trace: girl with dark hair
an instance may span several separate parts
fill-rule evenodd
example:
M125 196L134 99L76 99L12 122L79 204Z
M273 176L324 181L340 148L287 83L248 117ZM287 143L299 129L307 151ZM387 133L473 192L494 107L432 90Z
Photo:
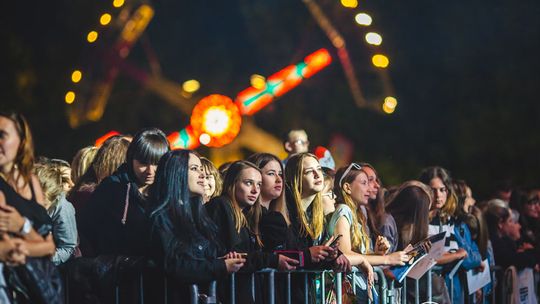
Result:
M452 185L452 181L450 175L444 168L438 167L430 167L423 170L420 177L420 181L430 186L434 194L434 201L431 207L430 214L429 236L444 232L446 233L444 253L437 261L438 265L443 265L443 270L442 272L445 276L446 286L450 289L450 279L447 275L458 261L463 259L463 268L470 269L480 266L481 260L477 247L473 245L467 225L463 222L462 217L457 217L454 215L464 213L463 206L458 207L458 200ZM457 275L453 277L453 283L452 298L455 303L463 303L464 299L462 292L461 283Z
M127 149L126 162L120 166L116 172L103 180L92 194L89 200L82 208L78 217L82 251L89 246L93 252L81 251L84 256L89 256L106 254L121 255L146 256L149 251L149 241L150 235L148 218L145 213L147 208L146 200L148 188L154 181L157 164L162 155L169 151L169 145L163 132L158 129L146 129L137 134Z
M223 186L224 190L221 196L213 199L206 205L207 211L218 227L218 235L227 251L247 253L247 262L241 271L250 273L265 268L277 268L282 271L295 269L298 261L282 255L275 255L261 250L263 246L259 231L259 222L262 214L259 197L262 181L260 169L249 161L235 161L229 168L225 176ZM251 295L247 292L239 291L239 302L245 303L251 302ZM248 283L251 277L240 276L240 286ZM262 294L257 291L257 295Z
M166 153L160 161L157 169L155 181L150 190L149 199L151 206L150 218L152 225L153 234L159 242L157 256L162 260L166 272L174 281L179 283L179 288L174 288L170 297L173 303L181 303L185 302L189 293L187 284L207 284L211 281L225 278L226 274L238 271L244 265L245 259L241 258L234 254L220 258L225 252L218 241L218 228L207 214L202 202L202 197L204 193L204 175L200 158L192 152L187 150L177 150Z

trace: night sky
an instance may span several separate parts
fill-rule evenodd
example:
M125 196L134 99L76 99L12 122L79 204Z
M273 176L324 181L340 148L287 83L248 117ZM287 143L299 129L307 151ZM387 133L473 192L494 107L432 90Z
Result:
M394 184L417 177L422 167L439 164L449 169L455 178L465 179L479 198L485 198L496 181L510 178L517 186L538 187L540 139L539 131L540 2L532 0L510 1L401 1L361 0L358 9L346 9L336 0L317 1L345 39L364 94L370 99L381 95L381 84L369 59L378 50L390 57L389 75L398 101L396 112L391 115L355 106L334 48L309 13L302 1L284 0L172 1L154 1L155 15L141 40L134 47L126 61L143 70L151 70L146 55L150 49L160 63L162 77L178 83L191 79L200 80L201 88L194 96L196 100L212 93L218 93L233 97L248 86L250 74L270 75L289 64L298 63L308 54L322 47L328 48L335 60L330 66L255 115L255 121L259 127L277 136L294 127L306 128L312 145L327 145L334 134L341 134L354 142L354 159L371 162L377 168L385 184ZM65 92L70 88L70 73L75 67L100 64L85 40L86 33L97 25L98 18L103 11L116 12L109 1L63 1L12 2L1 18L2 61L1 82L2 107L21 111L29 118L35 137L37 154L70 160L76 151L110 130L133 134L142 127L156 126L169 133L187 125L189 117L122 73L116 81L102 121L71 129L66 118ZM374 21L370 29L383 35L383 44L379 47L368 46L362 39L367 30L354 23L354 15L361 11L369 12Z

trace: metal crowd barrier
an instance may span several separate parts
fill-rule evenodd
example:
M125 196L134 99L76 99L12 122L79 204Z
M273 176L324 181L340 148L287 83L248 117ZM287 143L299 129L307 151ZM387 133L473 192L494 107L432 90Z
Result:
M274 269L265 269L254 273L241 275L251 275L250 286L251 297L255 300L256 292L255 279L256 275L263 276L266 290L268 290L267 299L268 304L274 304L276 301L276 275L283 275L286 286L285 291L285 299L288 304L292 302L291 285L293 275L301 276L304 293L303 303L310 304L310 287L309 280L310 276L320 276L320 297L316 302L325 303L327 274L334 274L334 287L337 304L341 304L343 292L342 287L343 273L334 273L330 270L300 270L281 272ZM396 288L396 282L392 280L387 279L382 268L378 267L374 267L376 278L374 287L378 293L378 302L372 304L381 304L396 303L394 297L401 297L401 303L408 303L407 287L407 279L404 280L401 288ZM217 283L212 281L204 299L206 303L218 303L217 288ZM139 273L137 282L138 304L144 304L145 281L144 278L144 273ZM237 303L236 294L237 274L231 274L230 277L229 295L231 304ZM199 285L191 285L189 303L196 304L201 302ZM432 302L432 284L431 280L432 270L429 270L426 274L427 287L426 292L427 303ZM163 300L165 304L169 304L168 291L175 288L171 285L165 276L163 279ZM420 304L420 295L419 280L414 280L414 286L410 287L415 289L414 304ZM120 281L114 287L113 303L121 303ZM64 282L65 294L66 299L65 303L69 304L70 286L74 284L65 278ZM500 282L493 281L492 286L491 303L497 303L496 290ZM351 285L354 293L357 294L357 287L354 280L360 271L355 271L351 273L352 277ZM502 301L512 291L506 289L511 288L503 280ZM502 268L496 266L492 269L494 278L496 273L504 273ZM432 271L439 271L436 266ZM448 290L451 294L452 289Z

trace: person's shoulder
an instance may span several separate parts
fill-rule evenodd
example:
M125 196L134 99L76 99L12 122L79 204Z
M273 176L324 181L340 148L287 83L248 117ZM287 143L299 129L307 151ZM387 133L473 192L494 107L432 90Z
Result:
M209 202L205 204L206 209L208 210L215 209L226 210L230 209L230 199L226 196L222 195L211 199Z

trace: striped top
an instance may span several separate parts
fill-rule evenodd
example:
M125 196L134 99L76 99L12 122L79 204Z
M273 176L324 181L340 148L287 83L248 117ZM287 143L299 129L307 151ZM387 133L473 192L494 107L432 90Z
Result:
M454 221L451 217L446 224L441 223L440 219L437 215L437 217L433 218L429 225L428 232L428 236L431 236L440 233L444 231L446 232L445 239L445 246L444 250L447 252L452 250L456 250L459 248L455 234L454 227Z

